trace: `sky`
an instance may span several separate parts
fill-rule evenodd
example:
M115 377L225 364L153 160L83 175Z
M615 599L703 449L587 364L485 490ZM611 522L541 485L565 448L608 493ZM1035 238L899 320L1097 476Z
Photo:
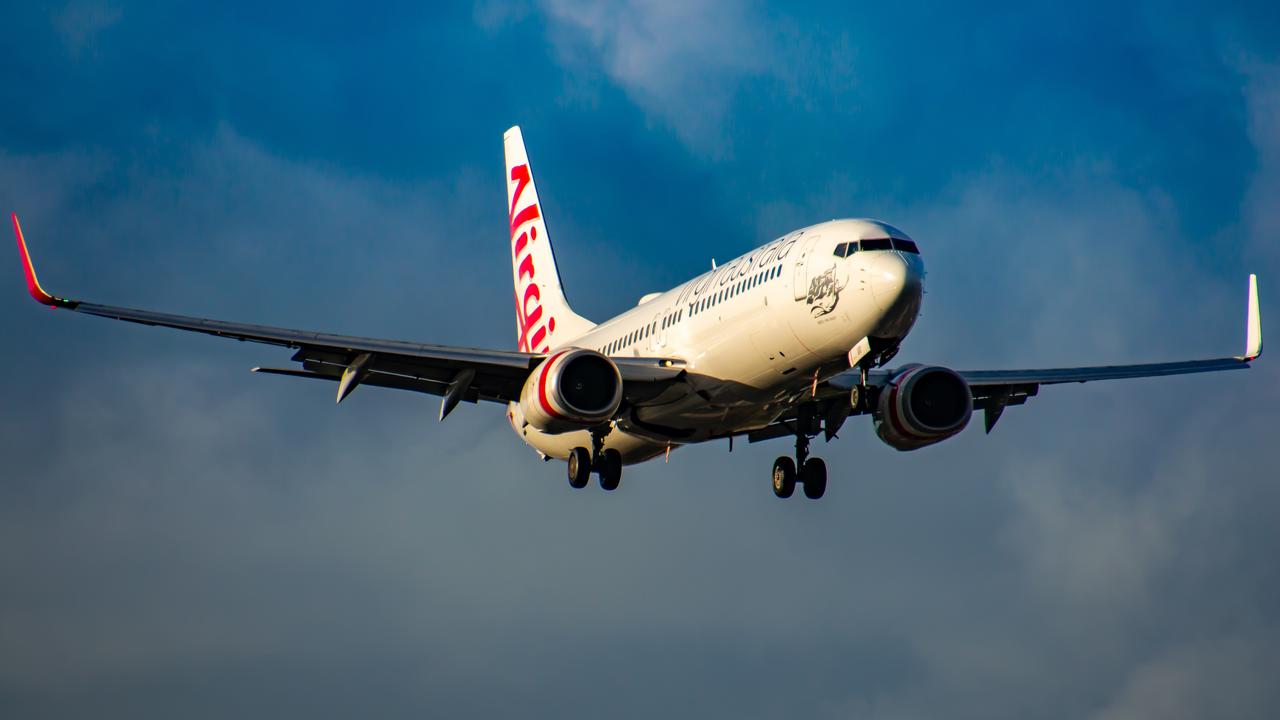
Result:
M256 365L288 365L288 351L47 311L30 302L14 251L0 280L0 454L0 715L13 718L463 716L993 718L1274 717L1280 696L1279 363L1264 356L1249 372L1047 388L985 436L979 427L913 454L892 451L860 417L815 451L832 469L824 501L773 498L768 468L789 443L701 445L626 471L620 491L576 490L509 432L500 407L463 405L441 425L433 398L366 388L335 408L330 388L247 372ZM596 321L794 228L847 215L883 218L916 238L929 271L923 313L898 360L990 369L1212 357L1242 352L1247 273L1258 273L1265 333L1280 307L1280 7L1273 3L992 3L974 10L948 4L812 3L798 9L752 2L539 0L521 3L139 3L81 0L8 6L0 62L0 205L19 214L45 288L67 297L215 318L434 343L514 348L501 135L522 125L569 299Z

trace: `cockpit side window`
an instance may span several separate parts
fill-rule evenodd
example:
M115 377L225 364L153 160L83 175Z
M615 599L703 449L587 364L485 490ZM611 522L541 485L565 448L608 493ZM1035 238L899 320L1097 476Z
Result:
M920 254L917 245L913 241L899 238L893 238L892 242L895 249L901 252L912 254Z
M834 255L841 258L846 257L847 253L850 243L845 242L837 245L834 250Z

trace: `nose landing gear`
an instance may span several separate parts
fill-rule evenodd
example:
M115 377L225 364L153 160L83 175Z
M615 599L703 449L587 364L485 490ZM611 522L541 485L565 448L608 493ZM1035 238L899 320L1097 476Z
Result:
M567 471L569 483L574 489L580 489L586 486L593 471L598 474L601 488L606 491L613 491L619 487L622 473L622 457L616 449L604 449L604 440L611 429L608 425L601 429L591 429L592 450L582 447L576 447L570 453L567 463Z
M785 456L777 458L773 466L772 478L774 495L783 499L791 497L798 481L802 486L805 496L810 499L821 499L825 493L827 482L827 471L825 463L821 458L808 458L809 446L809 437L802 433L797 433L795 459Z

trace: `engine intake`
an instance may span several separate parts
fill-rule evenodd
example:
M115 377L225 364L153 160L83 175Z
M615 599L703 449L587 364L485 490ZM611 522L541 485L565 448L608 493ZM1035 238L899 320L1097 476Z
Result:
M614 416L622 402L622 380L616 365L606 356L589 349L570 349L555 352L538 365L527 379L521 393L520 408L526 422L540 431L555 434L583 429L606 422Z
M970 389L966 381L956 372L944 367L918 365L904 368L882 389L874 416L874 421L877 434L884 442L899 450L913 450L942 441L958 433L966 427L972 415L973 405Z

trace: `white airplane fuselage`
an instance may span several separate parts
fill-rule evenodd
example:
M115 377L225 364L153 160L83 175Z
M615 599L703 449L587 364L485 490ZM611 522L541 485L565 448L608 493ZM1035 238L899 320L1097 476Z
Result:
M849 352L867 338L877 350L894 348L909 332L919 314L925 270L919 253L888 248L891 236L915 249L907 234L873 220L834 220L790 233L670 290L645 296L636 307L551 348L589 348L613 357L664 357L684 361L689 381L673 386L667 394L627 413L616 421L603 446L620 452L625 464L642 462L675 447L766 426L818 383L850 368ZM508 405L508 419L518 435L545 457L566 459L573 448L592 446L587 430L550 434L525 423L519 402Z

